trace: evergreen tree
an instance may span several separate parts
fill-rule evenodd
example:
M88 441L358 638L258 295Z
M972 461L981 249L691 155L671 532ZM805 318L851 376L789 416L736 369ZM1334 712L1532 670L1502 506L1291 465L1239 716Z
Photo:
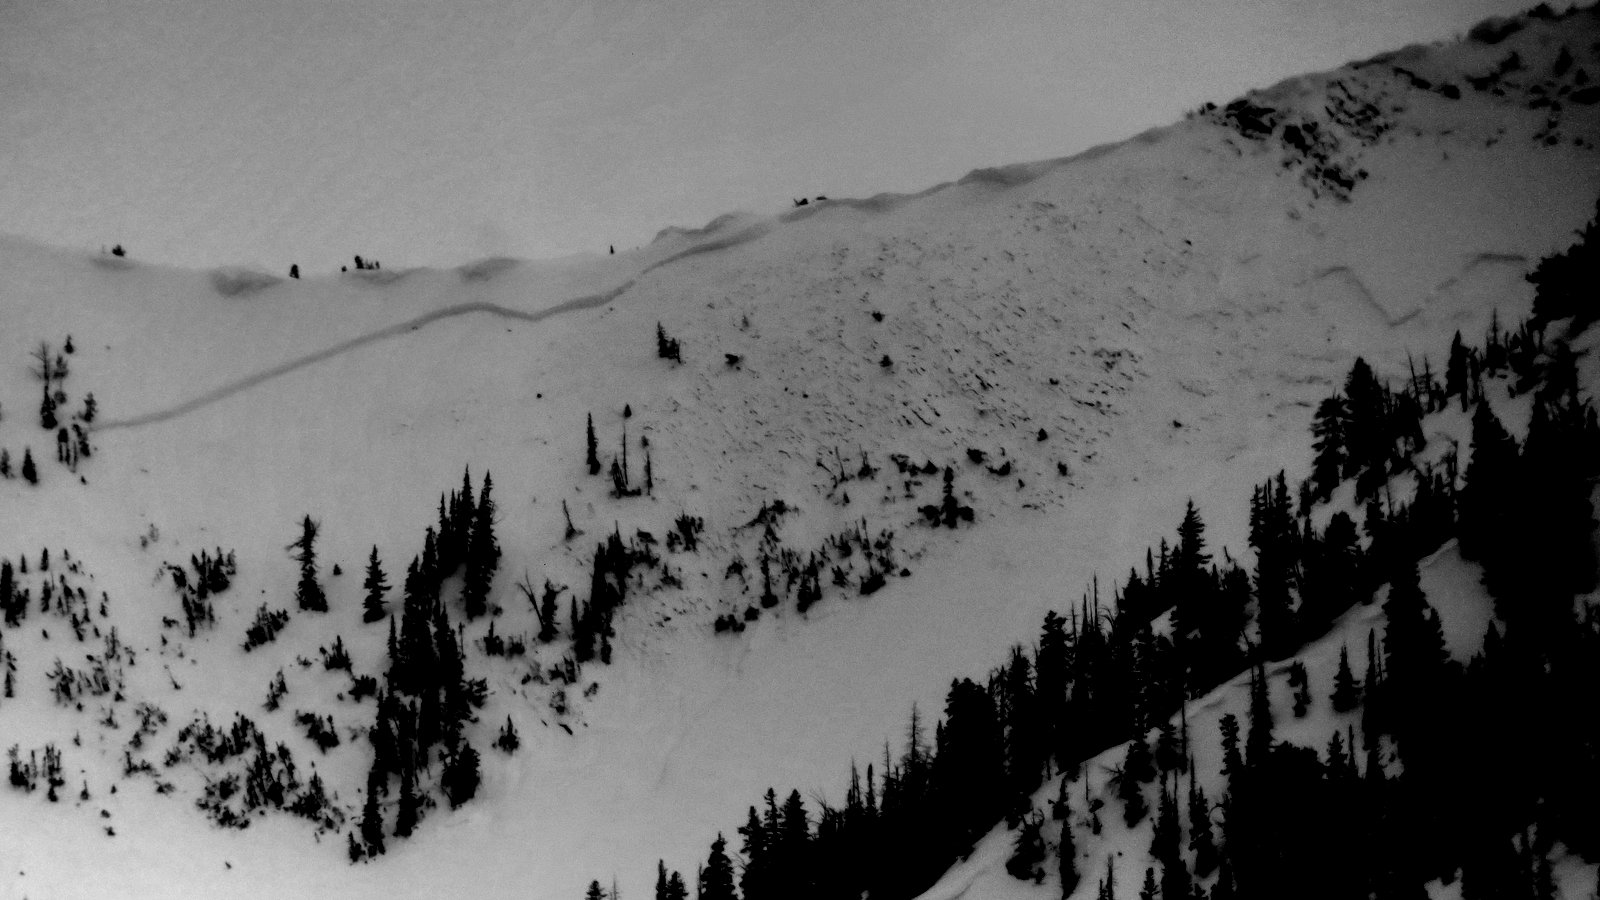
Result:
M1289 682L1293 690L1292 697L1293 703L1292 710L1295 718L1303 718L1306 714L1312 701L1308 673L1303 663L1297 661L1291 665L1289 672Z
M585 894L584 900L608 900L606 893L597 880L592 880Z
M32 457L30 447L25 447L23 460L20 471L23 477L29 484L34 485L38 484L38 476L36 467Z
M1457 329L1452 340L1447 363L1445 390L1446 396L1459 396L1462 412L1468 409L1469 401L1468 353L1462 342L1460 331Z
M1352 366L1345 385L1346 406L1348 411L1346 424L1347 476L1356 475L1364 470L1376 467L1381 470L1387 466L1389 441L1386 418L1387 404L1386 391L1364 359L1358 357ZM1370 493L1358 492L1369 497Z
M1199 628L1210 611L1212 592L1208 589L1206 569L1210 562L1210 554L1205 551L1204 525L1191 498L1186 504L1184 516L1178 528L1178 545L1172 558L1170 571L1159 586L1164 597L1174 598L1176 607L1173 617L1174 635L1185 635ZM1170 604L1164 600L1160 605L1164 608Z
M1338 669L1334 679L1334 690L1330 699L1333 709L1340 713L1350 712L1360 703L1361 691L1350 667L1347 645L1341 645Z
M681 348L680 343L677 339L668 337L661 323L658 321L656 334L658 357L664 359L681 363Z
M289 548L294 551L293 557L300 565L301 572L296 591L296 598L300 609L318 612L326 612L328 608L326 597L316 579L315 541L318 534L319 525L308 515L303 518L301 536Z
M1263 770L1272 747L1272 729L1273 725L1267 677L1263 666L1259 662L1252 672L1250 687L1249 724L1246 738L1245 761L1249 770L1259 772Z
M1143 795L1141 782L1129 775L1125 767L1117 779L1118 796L1124 807L1124 820L1128 828L1136 827L1148 813L1148 804Z
M809 858L811 836L808 817L799 790L792 790L786 799L781 811L773 848L782 890L778 896L804 900L811 896L815 872Z
M773 874L769 852L769 834L757 811L753 805L748 808L747 823L737 830L743 839L744 866L740 878L740 884L745 900L760 900L768 896Z
M1472 449L1460 500L1460 545L1463 556L1477 561L1495 549L1499 540L1512 535L1504 534L1504 525L1513 506L1512 496L1518 453L1517 443L1505 430L1486 402L1480 402L1474 412L1472 423Z
M598 459L597 452L598 446L592 419L592 414L588 414L586 432L586 462L590 476L599 474L601 470L601 465Z
M1074 843L1072 826L1069 820L1062 825L1058 850L1058 872L1063 900L1071 897L1080 882L1080 875L1076 867L1076 849Z
M47 388L44 393L40 409L40 427L47 431L56 429L58 425L56 414L57 404Z
M1176 799L1167 787L1166 778L1161 780L1156 819L1153 828L1150 855L1164 866L1179 858L1181 834Z
M387 616L383 598L389 587L379 559L377 548L374 544L370 555L363 586L366 593L363 606L363 621L369 624L379 621Z
M1038 786L1040 770L1047 752L1042 743L1042 732L1039 727L1040 717L1035 700L1031 662L1026 652L1019 646L1013 646L1010 663L1005 668L1001 681L1005 722L1006 774L1010 798L1007 811L1008 824L1019 822L1031 805L1031 795Z
M1384 637L1384 666L1388 682L1399 699L1408 705L1414 699L1427 666L1426 654L1429 607L1421 588L1416 563L1403 563L1395 569L1388 596L1383 605L1386 621Z
M1188 797L1187 811L1190 822L1190 837L1188 846L1194 858L1194 873L1197 878L1206 878L1216 869L1218 862L1218 851L1213 835L1209 804L1203 788L1197 785L1191 776L1191 785Z
M1161 897L1166 898L1186 898L1191 896L1191 880L1181 858L1176 858L1169 864L1163 864L1161 883Z
M455 495L456 503L450 529L452 536L448 555L447 568L440 575L446 575L455 571L458 566L468 563L473 552L471 544L478 515L478 506L482 500L474 501L470 477L470 469L464 467L461 489Z
M510 716L508 715L506 722L498 734L495 743L496 748L508 754L515 753L520 747L520 737Z
M420 803L415 782L415 774L412 766L402 766L400 773L401 779L394 835L401 838L408 837L412 834L419 819Z
M1154 779L1156 774L1153 757L1144 734L1137 734L1129 743L1124 764L1125 772L1138 783L1146 783Z
M470 743L458 738L456 743L446 757L440 784L452 808L457 808L475 797L480 782L479 755Z
M369 772L367 788L360 828L365 854L371 858L385 853L383 817L378 802L378 796L382 789L382 783L387 777L375 764Z
M1573 331L1578 331L1594 320L1597 313L1593 287L1600 274L1600 203L1597 203L1597 213L1578 234L1580 240L1566 250L1541 259L1526 279L1535 285L1532 321L1537 326L1574 316Z
M482 489L477 500L466 563L466 572L462 593L466 615L470 621L487 613L487 597L501 554L494 533L495 506L491 494L493 480L486 471Z
M1346 413L1344 401L1337 393L1324 399L1317 408L1312 426L1314 457L1312 479L1315 499L1326 503L1343 478L1347 467L1344 432Z
M1232 782L1244 771L1244 761L1240 751L1239 737L1240 727L1236 716L1231 713L1224 714L1219 722L1223 751L1222 774Z
M1035 696L1042 727L1041 737L1047 758L1053 757L1061 767L1076 762L1068 745L1065 719L1068 696L1070 653L1065 619L1053 610L1048 610L1044 618L1035 663Z
M557 602L560 591L547 578L541 596L538 616L540 623L540 627L537 638L541 643L548 643L554 640L558 635L559 631L557 623Z
M1144 878L1143 884L1138 895L1139 900L1158 900L1160 894L1156 879L1155 872L1153 867L1147 867Z
M732 863L726 853L726 841L720 833L712 844L706 866L701 874L698 895L698 900L737 900L734 885L734 875Z
M1020 880L1031 880L1037 883L1042 882L1044 875L1043 866L1046 854L1046 850L1042 834L1043 818L1035 813L1024 818L1013 845L1013 851L1006 863L1006 870L1011 876Z
M1116 900L1115 873L1111 858L1108 855L1106 865L1106 876L1098 883L1097 900Z

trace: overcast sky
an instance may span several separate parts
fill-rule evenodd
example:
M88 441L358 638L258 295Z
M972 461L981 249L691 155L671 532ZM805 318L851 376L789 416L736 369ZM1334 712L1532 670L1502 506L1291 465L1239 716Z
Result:
M696 225L729 210L777 211L802 195L854 196L920 189L982 166L1064 155L1171 121L1205 100L1224 101L1244 90L1408 43L1451 38L1481 18L1527 5L1501 0L393 0L0 0L0 230L82 249L123 242L137 258L201 267L233 264L332 270L355 252L377 257L388 266L456 264L487 255L543 257L643 245L664 225Z

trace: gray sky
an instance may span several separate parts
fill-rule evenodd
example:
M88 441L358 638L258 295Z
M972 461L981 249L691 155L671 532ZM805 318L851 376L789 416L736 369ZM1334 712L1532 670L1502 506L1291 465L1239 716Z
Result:
M541 257L643 244L664 225L699 225L723 211L782 209L792 197L918 190L976 167L1064 155L1171 121L1198 104L1411 42L1451 38L1485 15L1510 13L1528 3L1494 0L515 0L0 0L0 231L86 249L123 241L136 258L204 267L238 263L325 271L361 252L389 265L450 265L488 255Z

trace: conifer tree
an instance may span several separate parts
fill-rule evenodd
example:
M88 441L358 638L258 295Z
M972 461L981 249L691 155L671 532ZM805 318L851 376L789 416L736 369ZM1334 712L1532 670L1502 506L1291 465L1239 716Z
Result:
M1338 669L1334 679L1334 690L1330 699L1333 708L1336 712L1345 713L1354 709L1360 702L1361 693L1360 688L1354 677L1350 666L1347 645L1341 645Z
M470 478L470 467L464 467L462 482L462 486L455 496L456 502L451 524L452 539L447 560L441 560L449 566L440 575L448 575L470 560L472 552L471 542L477 519L477 508L481 500L474 500Z
M1352 366L1345 385L1346 406L1348 413L1345 430L1347 453L1347 477L1374 467L1381 469L1387 466L1388 446L1386 415L1386 391L1364 359L1358 357ZM1365 492L1357 492L1364 496L1370 496Z
M495 507L491 494L493 480L486 471L482 488L475 507L462 594L466 615L470 621L487 613L487 596L500 560L500 550L494 534L494 522Z
M1172 793L1168 790L1166 778L1161 779L1156 819L1153 828L1150 855L1165 866L1179 857L1181 835L1176 800Z
M385 853L383 820L378 801L382 781L387 777L375 764L369 772L366 794L360 826L361 835L366 855L372 858Z
M726 853L726 841L720 833L712 844L705 869L701 872L698 900L737 900L734 885L734 875L732 863Z
M1173 859L1170 864L1163 864L1161 883L1161 897L1165 897L1186 898L1191 896L1191 880L1181 858Z
M379 621L388 616L382 599L389 587L379 559L376 544L371 551L363 585L366 592L363 607L363 621L369 624Z
M1147 867L1145 872L1143 884L1138 895L1139 900L1158 900L1160 894L1153 867Z
M1129 742L1124 764L1125 772L1135 781L1142 784L1151 781L1156 775L1153 758L1145 734L1136 734Z
M1572 329L1575 333L1594 320L1596 313L1593 286L1600 268L1600 203L1597 203L1597 213L1578 234L1580 239L1567 249L1541 259L1527 278L1536 288L1531 320L1537 326L1574 316Z
M1209 900L1235 900L1238 896L1230 860L1225 854L1219 863L1218 876L1216 882L1213 886Z
M296 592L296 597L299 608L310 611L326 612L328 608L326 597L316 579L315 541L318 534L319 525L307 515L303 518L301 536L289 548L294 551L293 557L300 565L301 572Z
M1251 771L1261 771L1265 765L1272 746L1272 715L1267 677L1263 666L1259 662L1253 671L1250 686L1249 721L1245 750L1246 764Z
M606 893L597 880L592 880L585 894L584 900L608 900Z
M1194 873L1197 878L1205 878L1215 870L1218 863L1218 851L1213 835L1209 804L1203 788L1196 784L1191 776L1191 785L1188 797L1187 811L1190 822L1190 837L1188 846L1194 858Z
M598 446L592 419L592 414L588 414L586 432L586 462L590 476L599 474L601 470L601 465L598 459L597 452Z
M1071 897L1080 882L1080 875L1076 867L1076 850L1073 838L1073 832L1070 821L1063 823L1058 850L1058 872L1063 900Z
M538 616L540 623L540 628L536 639L542 643L548 643L554 640L558 634L557 617L557 600L560 592L548 578L544 586L540 601Z
M1116 900L1115 873L1111 858L1108 855L1106 863L1106 873L1105 878L1098 882L1097 900Z
M768 852L771 838L754 805L748 808L747 822L737 830L743 839L743 851L744 863L740 884L744 897L748 900L767 896L772 874L771 859Z
M1292 710L1295 718L1303 718L1307 713L1312 700L1309 682L1309 675L1303 663L1297 661L1291 665L1289 672L1289 682L1293 690L1292 696L1293 702Z
M402 766L400 773L400 785L394 836L404 838L412 835L419 818L420 802L415 781L415 773L412 766Z
M38 482L38 476L36 467L32 457L30 447L25 447L23 460L20 471L23 477L30 484L35 486Z
M497 748L509 754L516 752L520 746L520 737L510 716L508 715L505 726L500 731L495 742Z
M424 545L418 569L421 577L431 584L436 586L444 578L447 571L453 571L455 565L451 549L451 540L441 536L444 532L436 532L431 526L426 529Z
M668 337L659 321L656 332L658 357L664 359L681 363L681 350L680 343L677 339Z
M1475 560L1482 559L1494 549L1503 529L1512 507L1512 495L1518 452L1517 443L1505 430L1486 402L1480 402L1474 412L1472 422L1472 450L1460 499L1460 545L1463 556Z
M1138 779L1131 777L1125 767L1117 779L1118 796L1124 807L1124 820L1128 828L1133 828L1141 822L1148 813L1148 804L1144 797L1141 784Z
M1031 880L1037 883L1043 881L1046 850L1042 834L1043 818L1035 813L1024 818L1013 845L1013 851L1006 863L1006 870L1011 876L1020 880Z
M1452 340L1447 363L1445 389L1446 396L1458 396L1464 413L1469 407L1468 353L1462 342L1461 333L1457 329Z
M1232 782L1244 771L1244 762L1240 749L1239 738L1240 728L1237 717L1231 713L1224 714L1219 722L1223 751L1222 774Z
M1315 499L1326 503L1342 479L1347 467L1344 432L1346 413L1344 401L1337 393L1322 400L1316 411L1312 426L1314 457L1312 477Z
M400 625L399 640L400 659L396 671L401 674L396 684L397 689L415 696L436 693L438 688L435 644L431 623L434 601L431 582L422 572L415 557L408 570L404 586L405 594Z
M56 429L58 425L56 414L57 404L46 387L40 408L40 422L41 428L48 431Z
M1408 561L1395 569L1388 596L1383 605L1386 621L1384 637L1384 669L1396 699L1408 708L1419 698L1418 693L1429 669L1428 648L1428 623L1429 607L1422 590L1416 564Z
M479 756L470 743L458 737L455 744L446 756L444 769L441 775L440 785L452 808L457 808L475 797L480 781Z

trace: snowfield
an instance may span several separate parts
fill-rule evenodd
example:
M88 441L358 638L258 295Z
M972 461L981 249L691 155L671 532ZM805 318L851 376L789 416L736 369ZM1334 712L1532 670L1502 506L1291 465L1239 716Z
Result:
M1600 17L1535 22L1500 42L1415 47L1250 94L1280 130L1261 139L1216 110L1071 158L987 169L916 195L829 201L768 218L730 217L698 230L669 229L641 251L545 263L492 259L450 270L391 268L289 279L251 270L187 271L0 240L0 448L37 461L40 484L0 480L0 557L30 561L18 584L40 590L39 555L108 610L92 625L136 651L120 694L57 705L45 676L57 658L75 666L103 640L39 614L3 635L17 662L15 698L0 699L0 747L60 748L66 772L61 802L8 789L0 797L0 895L32 898L410 896L578 898L592 878L646 897L659 858L691 875L718 831L729 836L768 786L838 803L849 768L899 746L910 707L937 716L952 678L982 676L1016 642L1033 643L1043 611L1076 604L1093 579L1119 579L1176 526L1190 497L1205 515L1212 549L1244 554L1249 488L1285 468L1292 484L1309 472L1311 414L1359 354L1395 382L1426 354L1437 371L1449 340L1527 315L1531 263L1568 243L1600 197L1600 108L1591 101L1529 107L1573 78L1553 72L1562 47L1599 76ZM192 761L162 766L179 728L203 712L220 725L241 710L327 782L352 824L360 811L374 709L317 655L339 635L360 673L382 674L387 626L361 623L362 568L375 545L394 588L466 467L475 485L492 472L503 558L489 599L500 614L466 624L465 637L529 635L527 657L502 659L469 648L467 670L492 692L467 734L484 759L480 796L455 812L443 804L378 860L350 866L343 836L273 813L238 831L215 827L193 806L211 773ZM571 642L534 643L535 613L514 584L549 580L584 595L593 546L610 534L664 538L681 512L706 520L699 552L658 550L680 585L645 578L619 613L612 665L589 664L565 690L547 676ZM731 635L711 623L757 603L758 512L781 499L777 539L804 555L846 529L893 533L890 577L871 596L824 581L823 600L803 616L785 602ZM64 417L94 393L93 454L69 472L39 422L28 353L72 336ZM1490 603L1452 543L1425 564L1422 579L1461 658L1483 639ZM163 565L217 547L236 553L239 571L198 636L162 624L181 610ZM1319 705L1278 734L1319 744L1337 720L1323 698L1343 643L1357 661L1382 612L1359 606L1303 653ZM1060 896L1004 873L1012 836L1002 826L924 896L933 900ZM1137 891L1149 838L1108 815L1104 835L1079 848L1085 898L1112 857L1124 897ZM322 523L318 555L330 613L294 611L295 564L285 551L305 514ZM1243 674L1187 709L1201 771L1216 771L1218 717L1246 705ZM648 437L652 493L619 500L583 463L586 415L607 465L626 435L632 479L641 481ZM945 465L976 521L955 531L928 529L917 509L937 499ZM243 653L244 629L262 603L293 612L277 642ZM320 752L292 720L297 709L333 716L342 743ZM1432 417L1434 447L1468 440L1466 415ZM1588 896L1595 874L1572 858L1559 866L1567 896ZM139 702L160 707L168 719L132 749ZM1120 747L1087 762L1090 792L1102 793ZM656 324L683 343L681 365L656 357ZM514 756L489 746L509 715L524 743ZM1469 84L1514 53L1521 64L1487 90ZM1317 122L1305 150L1282 139L1281 125ZM289 692L276 713L261 706L280 668ZM1507 402L1501 418L1520 434L1528 413ZM1580 362L1586 388L1600 384L1594 352ZM142 753L156 772L125 776L125 763ZM1276 703L1288 703L1282 667L1270 670ZM581 537L565 541L564 502Z

